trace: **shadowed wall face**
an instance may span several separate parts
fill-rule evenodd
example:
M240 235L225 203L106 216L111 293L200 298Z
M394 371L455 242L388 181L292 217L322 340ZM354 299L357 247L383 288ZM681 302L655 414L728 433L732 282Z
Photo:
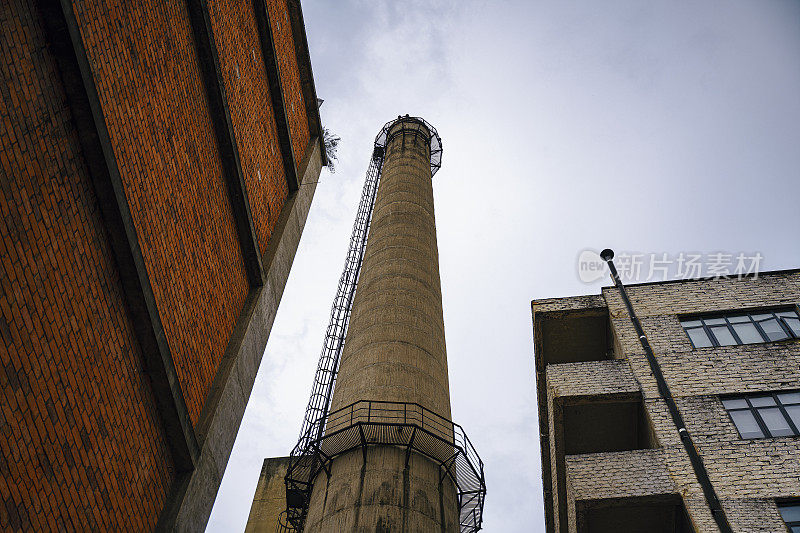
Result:
M370 231L332 401L331 412L361 400L372 400L417 403L443 417L450 418L450 404L430 162L430 134L413 119L405 119L390 127L385 159L373 212ZM404 449L385 445L369 447L365 457L360 449L337 457L333 462L329 479L324 472L315 480L305 531L458 531L456 492L449 478L439 485L439 465L413 452L407 467Z

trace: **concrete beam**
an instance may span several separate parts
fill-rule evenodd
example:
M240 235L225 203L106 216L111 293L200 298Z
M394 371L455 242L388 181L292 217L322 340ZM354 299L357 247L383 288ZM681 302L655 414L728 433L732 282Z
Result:
M280 516L286 508L286 487L284 479L288 469L290 458L286 457L265 458L262 468L245 530L245 533L274 533Z

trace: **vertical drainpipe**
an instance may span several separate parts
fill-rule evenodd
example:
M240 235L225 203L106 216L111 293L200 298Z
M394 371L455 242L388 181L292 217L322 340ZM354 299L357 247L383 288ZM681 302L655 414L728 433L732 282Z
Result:
M614 252L609 249L605 249L600 253L601 257L608 265L611 277L622 298L645 354L652 373L657 383L659 394L665 402L673 422L677 429L683 445L689 456L694 472L701 487L714 519L722 533L732 533L732 529L709 477L702 459L688 431L664 377L659 364L654 354L618 273L613 262Z

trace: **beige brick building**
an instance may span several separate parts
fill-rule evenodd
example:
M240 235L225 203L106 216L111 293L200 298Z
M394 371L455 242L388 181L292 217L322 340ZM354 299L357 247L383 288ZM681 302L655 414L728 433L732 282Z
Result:
M740 279L700 279L629 285L626 290L686 430L683 440L652 368L618 288L606 286L599 295L536 300L532 303L546 526L546 532L717 532L722 519L736 532L800 532L800 317L800 270L770 272ZM686 441L692 442L710 482L704 489L696 465L691 462ZM715 521L709 502L709 493L717 497L722 509Z

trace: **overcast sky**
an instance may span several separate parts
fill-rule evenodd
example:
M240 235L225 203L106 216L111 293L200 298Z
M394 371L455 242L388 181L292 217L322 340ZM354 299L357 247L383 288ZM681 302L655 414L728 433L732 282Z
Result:
M577 257L582 250L609 247L634 254L727 253L762 254L761 270L800 267L800 2L785 0L667 2L563 1L303 1L303 7L318 95L326 100L321 110L324 123L342 138L336 174L323 171L294 265L208 527L209 531L238 531L244 529L263 458L287 455L296 442L343 261L375 135L384 123L403 113L424 117L437 128L443 140L443 166L433 180L454 422L462 424L486 465L485 532L544 532L530 309L531 299L598 293L605 280L586 285L578 278Z

